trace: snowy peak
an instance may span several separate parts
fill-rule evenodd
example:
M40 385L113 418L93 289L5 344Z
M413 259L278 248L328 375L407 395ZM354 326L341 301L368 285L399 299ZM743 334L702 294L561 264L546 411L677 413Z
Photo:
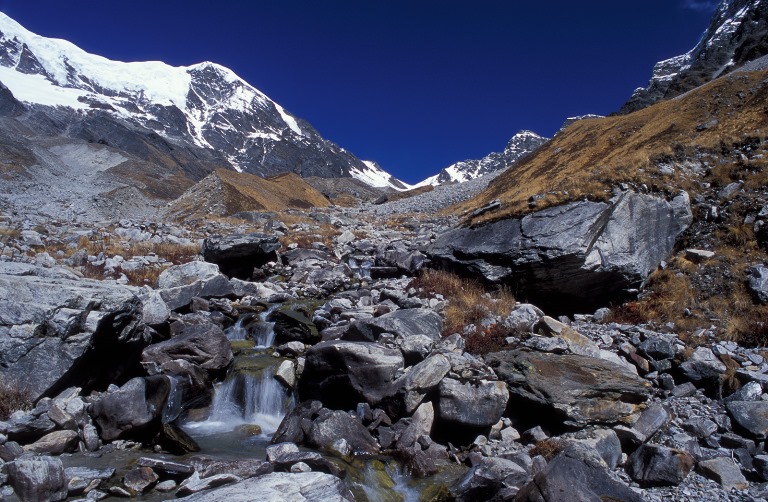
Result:
M469 160L458 162L444 169L438 174L424 180L413 186L418 187L429 185L437 186L446 183L463 182L483 176L490 173L506 169L537 149L549 140L531 131L523 130L514 135L508 142L503 152L494 152L480 160Z
M42 37L27 30L5 14L0 13L0 80L20 102L35 106L65 107L85 116L94 113L108 114L124 123L156 133L173 142L209 149L222 156L237 170L263 176L292 172L304 177L347 177L355 175L367 183L401 189L405 186L378 167L373 168L338 146L322 137L307 123L295 117L229 69L209 61L185 67L174 67L161 62L118 62L88 53L68 41Z
M352 168L350 171L351 176L373 187L382 188L391 188L400 191L405 191L414 187L395 178L384 170L374 161L363 161L365 169Z
M714 14L709 26L697 44L688 53L659 62L654 66L651 80L646 88L636 89L630 99L621 109L619 113L628 113L648 106L658 101L675 97L733 70L752 60L768 54L768 0L722 0Z

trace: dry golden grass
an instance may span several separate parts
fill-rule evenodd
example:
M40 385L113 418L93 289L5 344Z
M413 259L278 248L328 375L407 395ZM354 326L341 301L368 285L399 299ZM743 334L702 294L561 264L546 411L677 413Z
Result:
M324 224L313 230L305 232L299 232L291 231L278 239L284 248L296 243L299 248L310 249L313 243L319 242L327 247L332 248L334 244L334 237L340 234L339 230L331 225Z
M527 202L533 195L547 195L537 204L536 209L580 199L604 200L609 196L611 187L623 182L638 186L644 184L653 190L685 189L695 194L699 189L698 180L683 169L675 169L674 174L662 174L658 167L661 163L715 152L719 155L728 154L735 144L754 142L756 137L766 136L766 104L768 100L768 86L760 83L768 76L768 71L730 75L714 81L678 98L666 101L628 115L577 121L532 155L498 178L481 194L448 210L454 213L467 212L500 198L503 207L471 220L473 224L531 212ZM727 183L740 171L758 171L763 174L750 182L757 187L768 176L763 169L765 161L755 160L740 166L718 167L713 176L714 185ZM697 127L715 119L718 125L705 129Z
M529 452L529 456L534 457L541 454L547 461L552 460L556 455L565 449L568 445L567 441L556 438L548 438L538 442Z
M11 381L4 379L0 379L0 420L7 420L12 413L19 410L27 411L33 408L33 403L32 394L30 390L17 381Z
M511 293L505 289L488 293L478 280L463 278L450 272L442 271L426 270L418 277L412 281L409 287L420 289L428 293L441 295L449 302L444 312L445 320L443 335L449 335L457 332L462 333L465 327L471 324L477 325L483 320L491 316L507 316L515 306L515 300Z

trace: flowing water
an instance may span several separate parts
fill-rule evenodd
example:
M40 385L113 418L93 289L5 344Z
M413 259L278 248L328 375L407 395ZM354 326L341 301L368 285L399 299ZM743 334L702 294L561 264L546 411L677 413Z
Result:
M259 314L257 321L251 315L241 316L234 325L226 330L225 332L229 340L234 341L242 341L250 338L255 342L256 348L268 348L273 346L275 338L274 323L266 321L269 315L280 305L276 304L270 306L267 310Z

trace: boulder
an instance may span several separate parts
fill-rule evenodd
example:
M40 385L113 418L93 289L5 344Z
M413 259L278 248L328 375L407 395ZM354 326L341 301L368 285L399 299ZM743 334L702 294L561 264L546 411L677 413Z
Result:
M509 395L506 383L499 381L488 381L482 380L476 383L464 383L449 377L442 379L439 385L439 396L437 400L437 416L440 421L455 427L485 428L490 427L499 421L506 408Z
M5 464L10 483L18 497L23 501L58 501L66 499L68 493L64 467L61 460L57 457L37 456L26 456Z
M748 287L753 296L761 303L768 303L768 268L761 264L753 266L747 269L748 278Z
M204 281L215 277L219 275L220 271L218 266L212 263L197 261L193 261L184 264L172 266L166 269L159 275L157 285L158 289L168 289L191 285L199 281Z
M435 340L439 340L441 335L443 325L441 317L431 309L401 309L375 318L358 320L353 322L343 338L344 340L375 342L382 333L389 333L399 337L410 337L416 335L423 335Z
M254 268L262 266L271 261L277 261L277 251L281 246L276 236L259 233L251 233L249 234L235 234L228 236L215 236L204 239L202 250L202 254L205 261L217 264L226 276L247 280L251 278Z
M694 459L686 452L658 445L646 444L636 450L628 459L626 466L627 473L636 481L643 486L665 486L678 485L687 477L694 465Z
M190 465L194 467L194 471L199 474L201 478L207 478L222 475L233 475L241 479L246 479L259 476L270 473L273 469L271 464L257 459L246 458L240 459L224 459L203 455L197 455L187 459Z
M726 366L708 347L698 347L687 360L679 366L679 370L685 378L698 386L719 387L719 382L720 376L726 372Z
M135 467L126 473L123 479L123 485L133 493L142 494L156 484L159 478L152 468L148 467Z
M140 371L138 360L140 352L149 342L142 325L142 305L134 289L111 282L82 279L62 269L44 269L21 263L0 262L0 378L24 382L35 400L43 396L51 396L70 386L82 387L86 393Z
M273 313L271 318L274 322L275 343L280 344L296 341L306 344L313 344L318 343L321 339L316 325L300 310L296 310L289 308L281 308Z
M712 459L699 462L697 466L697 471L708 478L712 479L720 484L725 490L729 491L734 488L740 490L745 490L750 486L738 465L732 458L724 457L719 457Z
M760 440L765 440L768 436L768 402L764 401L731 401L726 404L726 408L733 419L736 425L753 437Z
M510 409L521 418L534 419L540 413L550 411L548 416L582 426L597 423L631 423L650 395L651 385L624 367L601 359L578 355L564 355L514 350L493 353L486 356L486 362L509 387L510 395Z
M378 444L361 422L344 411L333 411L315 419L310 428L307 435L307 441L309 445L319 449L328 449L339 439L345 439L355 454L377 454L379 450Z
M72 430L63 430L49 433L33 443L24 447L24 451L34 453L52 455L59 455L66 452L72 452L76 450L79 442L79 437L77 432Z
M186 308L192 303L194 298L221 298L234 296L234 289L227 277L222 274L217 274L187 285L183 285L171 288L157 290L162 300L170 310L176 310Z
M557 438L568 443L579 443L593 448L600 456L607 465L609 469L615 469L621 460L622 454L622 448L621 443L615 431L611 429L603 428L592 427L575 432L563 434Z
M176 500L186 502L248 502L256 500L260 502L282 502L288 500L307 501L342 502L354 502L354 498L349 490L339 478L328 474L316 472L307 473L274 473L249 479L238 483L182 498Z
M600 350L596 343L563 323L548 316L543 316L533 327L534 332L542 336L559 338L565 342L569 351L574 354L592 357L600 357Z
M122 438L132 438L144 440L154 436L160 428L162 415L171 387L169 379L163 375L144 378L138 377L131 380L114 392L104 395L91 406L90 413L99 429L102 438L106 441L111 441Z
M142 361L162 365L177 360L183 360L196 365L210 372L219 372L227 367L233 359L233 355L229 341L226 335L218 326L211 324L193 325L187 324L182 327L179 334L168 340L147 347L142 354Z
M632 502L640 502L644 499L623 483L613 477L597 452L585 445L576 444L569 446L548 463L543 470L534 475L534 479L521 489L514 500L520 502L552 502L570 500L586 501L609 500Z
M383 405L390 416L410 416L429 393L435 390L445 376L451 369L450 361L445 355L437 353L431 355L421 362L414 366L393 385L393 394L385 399Z
M392 386L405 364L400 350L387 348L375 343L365 342L351 342L334 340L319 343L307 351L304 370L301 375L298 387L300 400L319 399L327 408L338 409L355 409L358 402L366 402L372 405L377 404L383 397L392 393Z
M494 457L482 459L479 463L470 469L451 489L458 502L468 502L482 500L493 500L495 495L506 485L511 486L522 486L528 478L528 472L522 467L511 460Z
M288 443L300 444L304 442L305 436L305 432L303 424L310 424L318 415L323 408L323 404L319 401L315 400L309 400L301 403L286 414L274 435L271 441L273 444Z
M648 195L626 192L607 203L582 201L545 209L528 215L521 219L507 219L475 227L456 228L440 235L426 252L435 263L483 277L490 282L510 284L513 289L548 311L580 311L591 313L597 308L628 297L630 291L635 291L671 252L678 237L693 222L688 195L684 193L669 201Z

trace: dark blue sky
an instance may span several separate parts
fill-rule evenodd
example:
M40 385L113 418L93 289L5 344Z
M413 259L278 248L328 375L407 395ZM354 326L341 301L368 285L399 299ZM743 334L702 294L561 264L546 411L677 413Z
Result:
M296 115L310 121L321 134L364 159L374 159L394 175L408 182L417 182L451 163L501 150L516 130L527 129L551 136L567 116L589 113L607 114L618 109L636 87L645 85L655 62L690 50L707 27L715 2L707 0L645 0L637 3L612 0L536 0L273 0L269 1L131 0L0 0L0 9L32 31L45 36L68 39L87 51L122 61L161 60L174 65L190 65L207 59L227 66Z

